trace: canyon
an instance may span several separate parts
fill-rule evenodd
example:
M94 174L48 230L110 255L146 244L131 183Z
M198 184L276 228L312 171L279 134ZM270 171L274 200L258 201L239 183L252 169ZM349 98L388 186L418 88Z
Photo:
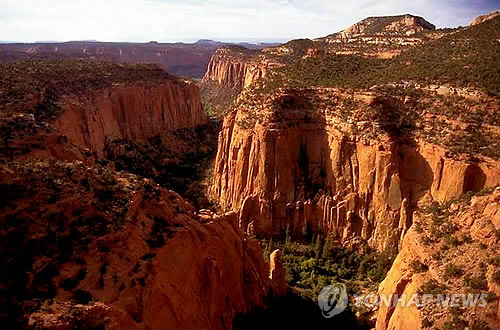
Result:
M206 125L208 120L202 109L198 87L166 74L159 68L126 66L93 62L31 62L22 73L6 66L3 73L16 72L10 86L25 90L25 78L36 65L38 80L29 80L31 84L45 86L29 103L19 108L14 94L3 105L2 132L10 132L4 139L0 186L2 197L1 219L2 255L7 265L1 275L1 320L5 326L43 328L105 327L110 328L228 328L237 313L244 313L257 306L264 306L269 292L286 289L280 260L271 259L271 269L264 261L258 241L247 237L238 229L236 213L217 215L197 210L175 192L161 187L153 181L120 171L101 162L126 152L132 142L146 141L157 136L172 144L170 152L182 152L182 138L172 133ZM86 80L82 73L104 73L112 79L108 81ZM49 76L54 72L63 73L45 81L44 69ZM60 92L51 95L52 88Z
M429 328L486 329L500 327L500 263L498 253L500 237L500 148L499 57L500 19L495 13L477 19L467 28L439 29L421 17L411 15L370 17L326 38L294 40L279 46L251 49L236 45L217 45L201 55L206 70L201 81L179 78L163 71L172 64L113 63L150 61L129 47L130 57L101 61L119 45L96 45L86 58L40 59L38 49L32 59L0 64L0 254L6 265L0 273L0 322L8 327L55 329L88 328L211 328L297 326L302 313L311 317L304 326L339 326L396 330ZM488 297L484 308L386 307L355 309L352 294L436 294L479 293ZM326 323L315 303L322 287L340 283L348 284L349 308ZM187 61L181 72L199 76L201 64ZM145 52L170 52L151 42ZM82 45L69 44L67 50L81 52Z
M499 228L495 219L498 208L496 187L500 186L500 164L497 151L499 146L497 94L495 85L471 87L461 85L459 78L429 85L424 67L430 53L439 54L446 44L461 43L472 35L479 40L473 51L480 51L482 42L493 44L498 36L494 30L500 24L494 13L483 19L476 20L469 29L435 31L434 26L421 18L409 16L370 18L334 35L313 40L298 40L270 49L244 54L239 50L226 48L218 50L203 80L240 91L224 117L209 195L225 211L238 212L240 229L264 240L278 240L286 235L297 241L323 236L353 250L371 248L383 253L391 251L397 256L386 278L379 286L379 294L410 294L425 291L426 285L447 286L446 293L487 292L492 298L482 311L396 308L381 308L376 313L377 329L400 329L470 325L496 328L499 324L496 272L495 267L485 266L488 254L484 247L496 244L495 233ZM361 55L367 59L356 62L365 69L344 72L339 68L340 56ZM454 209L433 219L433 226L425 227L422 214L431 204ZM393 60L380 65L387 79L379 77L373 54L386 52L389 39L393 48ZM456 264L463 269L457 277L467 274L464 285L442 275ZM451 253L439 260L432 260L438 245ZM452 217L450 231L439 234L438 224L448 221ZM484 114L482 119L466 118L465 112L472 110ZM482 260L482 269L466 267L471 260ZM476 133L470 134L476 129L490 141L482 145ZM422 275L412 267L419 262L426 267ZM430 233L433 239L415 237L416 225L421 236ZM441 58L446 64L453 55L442 53ZM410 72L408 62L423 66ZM476 195L486 197L473 197L470 206L462 198ZM470 284L472 279L481 278L482 285ZM409 73L406 77L394 71L393 67ZM375 66L373 83L370 76L370 66ZM477 211L467 213L467 207L476 207ZM440 71L438 59L433 70ZM471 68L466 61L459 64Z

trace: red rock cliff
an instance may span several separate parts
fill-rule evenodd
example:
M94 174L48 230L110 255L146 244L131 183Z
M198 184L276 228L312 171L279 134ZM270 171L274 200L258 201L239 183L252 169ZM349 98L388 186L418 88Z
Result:
M266 71L265 67L259 64L256 57L252 58L251 56L256 54L256 52L240 47L233 47L229 48L224 48L218 49L211 59L204 77L204 81L216 81L220 86L233 89L240 90L250 85L257 80L266 76Z
M56 163L42 162L20 164L16 169L0 168L0 189L38 189L11 195L2 202L0 232L2 255L10 254L9 264L17 267L0 272L2 291L0 320L10 317L15 318L15 314L3 313L8 309L38 302L39 308L22 310L31 327L69 329L81 322L78 312L70 312L71 308L83 308L75 303L86 304L82 299L100 301L105 305L97 308L105 314L88 319L85 328L103 325L108 329L229 328L235 315L264 304L269 288L269 270L263 259L259 243L253 239L246 238L237 225L237 216L231 213L220 216L197 214L192 206L174 192L165 190L149 181L139 180L134 176L94 166L89 162ZM47 195L56 192L58 197L47 203ZM40 296L51 308L40 308ZM43 244L40 249L25 249L33 244ZM18 219L16 225L5 219ZM105 178L109 181L106 185L99 184ZM48 176L54 184L46 184ZM15 290L4 290L13 285ZM21 213L14 214L12 207ZM17 275L18 268L24 276Z
M239 224L245 231L262 236L276 235L289 228L295 237L314 232L334 234L345 242L356 243L363 240L380 249L395 247L411 225L411 206L423 197L441 201L448 200L470 190L476 191L486 187L500 184L500 163L486 159L475 163L447 157L444 149L421 141L414 147L398 144L382 134L377 138L367 138L342 130L346 122L337 118L334 113L306 112L301 104L295 109L274 110L267 112L260 108L258 119L252 117L244 107L226 117L220 135L211 196L226 210L233 210L239 212ZM359 94L358 98L364 102L374 102L368 96ZM301 95L294 103L311 96Z
M193 127L207 123L207 118L201 106L198 87L193 84L176 81L168 81L153 87L147 86L133 86L115 87L94 91L82 97L65 97L63 112L54 124L59 135L67 137L68 142L85 148L99 156L103 155L107 143L117 140L136 140L146 139L163 133L179 129Z

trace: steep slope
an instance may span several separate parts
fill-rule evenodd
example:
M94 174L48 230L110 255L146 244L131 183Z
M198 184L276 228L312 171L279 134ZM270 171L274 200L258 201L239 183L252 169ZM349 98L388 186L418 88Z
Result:
M418 47L393 60L384 61L353 56L328 55L296 56L299 52L305 53L312 41L300 40L283 46L294 50L281 66L269 71L264 79L258 81L238 97L234 111L226 116L220 139L211 195L224 209L240 212L240 226L248 232L263 236L278 235L290 227L296 237L308 232L331 233L344 241L354 243L365 240L378 249L395 248L411 224L412 209L422 197L444 202L470 190L475 191L500 184L498 144L500 123L495 81L498 77L495 64L498 59L485 49L500 49L496 44L498 19L492 19L482 24L429 43L424 47ZM430 73L445 71L451 67L466 66L469 72L481 72L481 76L473 74L465 81L462 73L454 71L439 77ZM417 82L405 83L402 73L416 65L419 71L412 78ZM443 57L429 69L426 65L430 53ZM399 66L411 60L415 64L407 69ZM473 54L479 57L466 56L457 60L457 54ZM351 87L371 87L370 91L355 89ZM437 85L443 80L457 85ZM453 51L444 51L454 42ZM344 86L341 90L329 86Z
M6 265L0 276L0 319L1 327L62 329L81 328L230 328L234 317L264 303L270 289L283 287L282 279L270 279L258 242L247 237L237 228L237 216L231 213L218 216L206 210L199 213L177 193L163 188L151 180L125 172L116 172L115 166L133 170L140 156L156 157L171 166L198 145L189 141L208 120L201 107L198 88L188 82L183 82L152 65L126 65L89 61L29 61L0 66L2 149L0 157L0 253ZM119 155L130 157L124 161Z
M390 22L369 33L381 35L353 37L358 48L355 52L338 53L350 44L339 37L332 43L325 39L292 41L282 46L263 50L258 56L260 61L274 64L264 77L243 90L224 119L210 194L223 210L238 212L240 228L258 237L279 240L285 237L309 243L312 236L321 245L321 236L343 247L354 247L357 252L373 248L381 252L401 252L387 280L381 287L384 293L399 293L407 283L408 293L416 292L420 284L409 284L406 271L413 260L402 260L421 252L410 251L416 246L414 231L426 205L445 205L465 194L483 194L500 185L500 130L499 85L500 47L498 43L500 20L496 17L469 28L415 33L401 25L401 33L383 30ZM468 310L462 318L457 312L420 314L412 309L380 309L378 328L405 329L430 325L453 327L466 324L473 327L484 325L497 326L498 318L487 316L497 307L498 298L490 295L491 302L485 314ZM313 260L298 262L295 255L287 255L299 275L314 290L328 282L309 267ZM498 207L496 197L484 200L488 214L460 214L459 227L473 219L490 217ZM384 42L396 38L395 58L383 59L374 55L384 49ZM460 236L476 229L462 228L441 234L453 242L469 240ZM478 276L473 269L465 284L452 283L459 294ZM452 228L438 220L428 231L434 234ZM428 275L438 281L448 266L442 264ZM493 292L493 274L488 267L488 285ZM449 254L447 261L458 260L459 256ZM488 238L482 244L497 244ZM467 257L472 261L475 250ZM430 245L427 238L422 245Z
M226 46L217 50L211 59L206 72L200 85L202 93L202 100L207 111L214 117L222 117L232 105L233 102L241 91L255 82L265 77L268 65L266 61L261 61L260 51L256 50L251 50L244 47Z
M500 188L493 191L485 191L474 197L470 194L444 205L430 205L420 210L415 217L415 223L404 239L401 250L386 278L381 284L379 290L380 294L406 296L408 301L413 293L426 294L434 294L433 298L422 309L416 306L404 307L400 304L395 308L382 305L377 314L377 329L399 329L448 328L497 329L500 325L500 311L498 307L498 297L500 293L500 276L498 255L500 226ZM446 295L455 294L485 294L483 300L476 307L470 306L463 308L461 299L457 299L457 307L437 305L438 294Z
M266 72L258 70L258 68L252 64L252 58L260 52L242 47L227 46L217 50L215 54L211 59L207 69L207 71L203 79L205 81L214 81L224 87L239 90L251 84L253 80L264 77Z
M246 239L236 226L236 216L232 214L214 217L196 214L193 208L176 193L162 189L153 183L125 173L117 173L108 167L95 166L91 163L71 162L24 161L2 166L1 175L2 206L0 216L0 249L5 266L0 275L2 326L16 327L28 325L35 328L105 327L109 329L122 328L229 328L234 316L264 302L268 287L267 272L257 241ZM86 315L78 304L89 305L89 309L100 311L99 315ZM97 306L90 301L100 301L105 305Z

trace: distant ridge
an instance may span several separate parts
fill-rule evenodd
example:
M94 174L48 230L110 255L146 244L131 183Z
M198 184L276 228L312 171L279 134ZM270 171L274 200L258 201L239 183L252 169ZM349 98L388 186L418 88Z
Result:
M422 31L426 31L435 30L435 26L420 16L416 16L408 14L403 15L372 17L368 17L352 25L346 29L334 34L328 36L325 38L349 38L363 36L374 36L378 35L383 36L409 36Z

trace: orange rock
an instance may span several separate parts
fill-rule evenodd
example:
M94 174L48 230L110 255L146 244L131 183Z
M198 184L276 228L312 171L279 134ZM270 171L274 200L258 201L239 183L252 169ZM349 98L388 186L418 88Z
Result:
M242 52L248 52L253 53L249 50L245 50L237 48L233 49L227 48L222 48L217 50L211 59L206 72L203 78L203 81L216 81L220 86L232 89L239 90L249 86L257 80L265 77L267 71L265 66L255 61L257 60Z
M207 118L202 109L198 88L194 84L177 81L170 81L154 87L143 87L139 86L127 87L114 87L107 90L95 91L93 95L89 95L85 98L66 97L63 108L63 113L54 124L57 131L57 135L66 137L67 142L85 148L101 157L106 153L113 153L113 150L105 150L108 143L117 140L137 140L149 138L167 131L172 131L183 128L193 127L207 123Z
M226 116L220 136L210 195L227 211L238 212L240 226L244 231L261 236L278 235L289 227L293 237L302 236L306 233L334 233L340 238L359 237L380 250L397 247L412 221L409 205L414 205L423 199L431 198L438 201L448 201L468 191L477 191L500 184L500 161L484 158L472 163L466 159L450 159L444 148L424 142L418 142L416 146L401 145L383 136L369 140L344 133L333 125L334 119L318 111L305 121L303 112L291 110L284 113L285 119L278 127L271 123L258 123L250 129L238 124L246 114L243 108ZM406 197L407 201L406 215L401 215L401 204ZM347 217L349 210L353 213L349 221Z
M498 296L500 289L491 279L495 266L486 267L486 275L482 264L498 250L499 243L495 236L495 227L492 220L500 211L496 200L500 195L500 189L482 197L474 197L470 204L455 204L450 208L451 212L448 220L453 224L456 229L452 236L462 239L462 243L452 247L448 246L444 238L424 244L422 237L427 236L432 236L430 225L433 214L420 214L415 216L415 221L420 222L421 231L417 231L413 225L404 238L399 253L386 277L379 287L379 294L392 295L397 294L400 298L404 293L408 300L412 294L417 293L430 281L447 287L441 294L458 294L483 293L487 290L492 291ZM432 323L433 327L441 328L445 322L453 318L448 309L436 305L436 299L423 308L409 307L399 305L395 308L382 304L377 313L376 330L390 329L394 330L417 329L424 329L423 323L424 319ZM500 327L500 317L497 298L484 306L474 308L470 307L461 309L461 318L470 323L479 320L485 322L491 329ZM444 276L449 265L454 265L462 270L461 278ZM476 278L475 286L479 285L481 276L485 276L482 290L472 290L469 283L465 282L465 277ZM415 268L415 262L425 264L429 270L419 270ZM419 293L420 300L424 297ZM434 294L440 292L434 289ZM472 238L467 241L465 237Z
M286 273L283 267L282 260L282 252L278 249L271 253L270 258L270 271L269 278L271 281L271 286L273 294L277 296L285 295L288 289L286 278Z

